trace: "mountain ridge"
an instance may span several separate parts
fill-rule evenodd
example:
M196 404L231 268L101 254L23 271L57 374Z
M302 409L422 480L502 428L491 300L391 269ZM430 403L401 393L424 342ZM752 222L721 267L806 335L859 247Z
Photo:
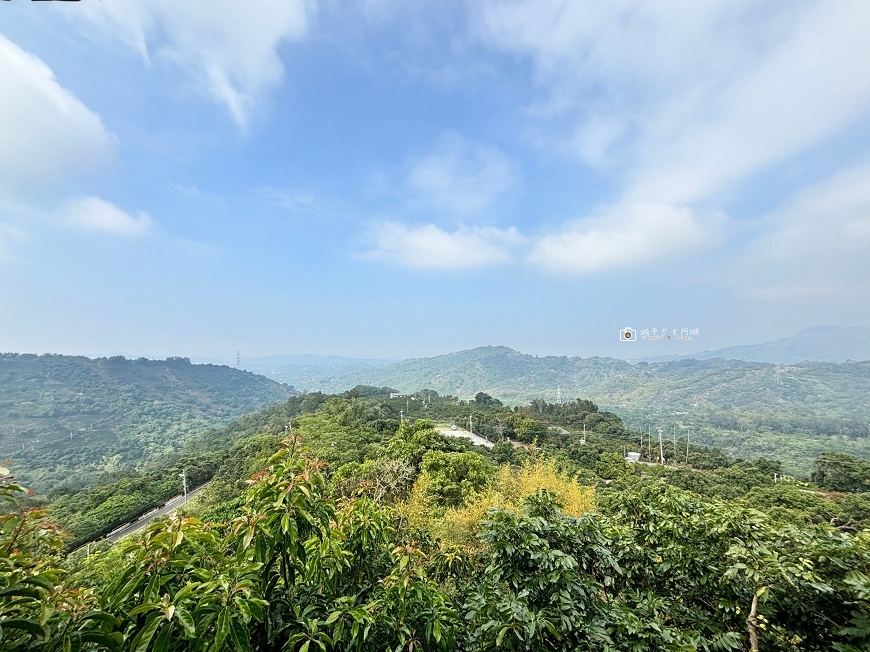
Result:
M683 359L708 359L717 358L736 359L755 362L764 362L786 364L810 361L835 362L859 361L870 360L870 327L860 326L842 327L827 325L804 328L793 336L751 345L736 345L718 349L701 351L693 354L645 357L639 360L650 362L658 362Z
M308 391L341 392L359 385L387 386L408 394L427 389L469 400L480 390L510 405L520 405L539 398L552 402L577 398L588 399L623 418L627 426L640 431L661 427L670 432L692 432L693 441L721 448L731 456L749 458L764 456L782 459L791 470L807 473L813 460L830 449L870 458L870 406L865 399L870 393L870 361L837 363L814 361L784 364L716 358L633 363L615 358L596 357L532 356L504 346L488 346L426 358L417 358L379 367L353 367L316 377L302 388Z

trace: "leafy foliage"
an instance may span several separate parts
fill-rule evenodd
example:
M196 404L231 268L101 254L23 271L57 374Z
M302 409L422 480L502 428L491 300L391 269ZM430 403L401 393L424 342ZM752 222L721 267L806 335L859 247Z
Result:
M564 516L550 494L541 491L525 501L523 513L494 509L484 527L483 539L489 544L486 567L471 580L466 604L471 638L477 649L550 650L600 649L607 650L714 650L747 649L752 638L764 640L764 650L858 650L870 643L867 540L823 530L776 530L767 524L761 514L722 503L704 503L679 490L657 487L637 493L614 495L605 507L606 515Z
M101 607L120 618L128 648L170 650L236 650L381 649L453 649L458 619L447 598L426 575L425 554L412 546L396 546L388 515L368 499L359 499L339 509L325 495L326 482L318 462L285 449L280 450L247 493L242 513L224 528L212 528L195 519L183 518L152 526L142 541L130 547L133 559L104 594Z
M429 451L422 457L421 474L428 496L434 504L440 507L455 507L463 505L467 500L484 489L495 471L480 454L469 452L455 453L436 451Z
M57 565L57 554L62 550L62 540L56 526L48 521L41 510L20 508L19 500L23 491L18 485L1 484L0 497L5 512L0 517L0 651L32 650L36 652L60 650L102 649L116 650L124 639L116 630L118 623L115 617L95 609L96 599L90 591L64 586L61 569Z
M778 461L735 461L714 450L691 446L688 465L665 446L665 464L626 464L622 452L641 438L607 415L591 429L589 419L602 414L592 402L576 401L564 411L543 401L515 410L481 397L482 422L508 429L527 419L544 430L531 446L504 440L490 451L459 437L443 437L430 419L394 419L412 402L357 389L342 396L308 395L294 398L191 441L186 468L204 468L214 480L189 512L156 522L122 544L61 556L57 531L42 512L11 507L2 530L8 555L4 586L28 588L27 576L50 578L39 595L0 594L1 649L4 641L48 650L108 648L132 652L247 650L265 651L414 650L734 650L855 652L870 647L870 530L860 530L870 515L870 493L833 493L796 481L773 482L783 472ZM472 406L427 392L418 396L419 410L437 418ZM860 460L827 456L821 460L826 478L860 479ZM586 425L586 437L552 422L565 416ZM140 478L120 477L114 489L133 491ZM658 446L645 441L646 460L657 460ZM43 628L15 629L18 621L36 622ZM73 572L62 581L61 564Z
M820 486L831 491L858 493L870 491L870 462L840 453L832 453L828 452L821 456L816 462L816 470L813 475L813 481Z

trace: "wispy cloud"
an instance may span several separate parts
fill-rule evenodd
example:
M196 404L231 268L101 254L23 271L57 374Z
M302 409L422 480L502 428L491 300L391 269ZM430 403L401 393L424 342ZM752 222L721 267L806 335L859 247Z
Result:
M584 273L612 269L704 247L714 240L715 228L698 217L720 202L719 198L755 174L803 153L870 115L870 4L856 0L837 3L812 2L783 5L759 5L738 2L680 3L603 3L562 0L486 1L473 5L473 33L483 45L528 58L536 68L538 97L528 108L530 130L536 134L535 141L548 148L574 148L573 154L590 165L607 165L623 182L623 191L610 208L552 231L535 245L529 260L552 271Z
M658 130L648 133L631 195L669 201L694 202L704 200L774 163L784 160L839 132L870 111L870 49L866 37L870 24L870 6L862 2L844 2L833 5L821 4L805 15L789 34L743 75L730 80L711 98L697 103L691 115L676 129Z
M139 237L145 235L152 229L153 221L144 211L135 216L128 213L109 202L97 197L77 197L69 200L57 210L57 216L63 225L79 230L100 232L127 237Z
M508 263L513 259L512 249L524 241L515 228L501 229L490 227L460 227L450 232L432 224L411 226L395 222L388 221L375 226L372 248L363 255L365 259L382 261L404 267L420 269L459 270Z
M268 205L283 209L291 213L327 216L333 215L336 211L333 207L328 206L312 192L304 190L287 190L266 187L257 189L253 192L259 200Z
M496 147L470 142L455 132L446 132L432 153L412 159L407 180L409 187L425 202L437 210L450 214L463 216L477 214L487 209L504 193L518 182L521 177L519 166Z
M22 243L26 238L25 234L18 228L10 224L0 223L0 264L18 258L18 249Z
M64 205L63 216L47 214L45 204L57 204L59 191L68 183L93 171L114 157L115 139L107 130L101 118L70 91L60 85L51 69L40 59L0 35L0 135L0 214L4 221L0 226L0 260L16 259L28 233L42 224L60 221L80 227L126 229L127 233L146 228L150 221L134 218L122 224L118 216L108 216L104 207L95 198L73 200Z
M250 5L229 0L189 0L179 3L172 0L151 0L145 2L119 0L118 2L90 4L77 9L75 16L85 16L106 35L121 41L137 51L146 59L165 59L190 72L206 92L219 102L225 105L240 128L245 131L252 110L265 92L279 84L283 77L283 66L277 50L283 41L297 41L306 35L315 4L304 0L261 0L253 11Z
M757 237L738 254L728 275L737 291L748 296L781 303L836 302L851 302L858 296L870 296L870 169L870 164L863 164L838 173L830 178L803 189L761 220Z

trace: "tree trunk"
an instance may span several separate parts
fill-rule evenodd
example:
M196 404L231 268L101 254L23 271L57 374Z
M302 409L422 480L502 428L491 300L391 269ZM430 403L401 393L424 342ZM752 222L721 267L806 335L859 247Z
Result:
M750 652L758 652L758 639L756 614L757 614L758 597L757 592L753 597L753 599L750 612L746 620L748 626L748 630L750 642Z

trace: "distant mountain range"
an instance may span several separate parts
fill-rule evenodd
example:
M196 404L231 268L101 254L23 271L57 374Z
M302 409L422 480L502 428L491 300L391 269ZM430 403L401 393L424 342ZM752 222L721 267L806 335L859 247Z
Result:
M438 378L450 373L449 367L462 360L463 352L434 357L407 360L369 359L338 356L298 355L278 355L245 360L242 368L306 391L344 391L356 380L360 381L406 377L404 370L430 368L435 375L422 375L417 380L432 378L431 384L434 389ZM680 360L707 360L718 359L788 364L807 361L838 362L870 360L870 328L862 326L843 327L833 326L819 326L805 329L790 337L754 345L733 346L684 355L669 355L626 360L633 364L640 362L656 363ZM451 385L453 392L477 392L470 379L482 380L479 375L464 369L461 375L466 381ZM476 350L502 350L510 353L498 364L506 364L498 373L514 368L516 361L510 357L523 355L504 347L484 347ZM512 389L517 384L510 379L504 388L505 394L525 398L529 393ZM541 360L570 360L564 357L526 358ZM588 358L588 360L615 360L608 358ZM539 387L535 391L547 391L552 388ZM494 379L497 386L503 386L504 382ZM590 363L594 367L603 363ZM614 363L608 362L605 366L610 367Z
M845 362L849 360L857 361L870 360L870 328L862 326L843 327L831 326L819 326L802 330L794 336L754 345L733 346L681 356L660 356L643 359L650 362L683 359L695 359L702 360L718 358L787 364L808 361Z
M468 399L481 390L514 406L540 397L550 402L585 397L620 415L630 427L644 431L661 427L671 433L692 432L696 442L718 446L733 456L754 457L765 455L783 460L792 471L808 474L814 459L827 450L839 450L870 458L870 362L839 363L819 361L792 363L757 362L716 357L633 363L613 358L588 358L526 355L506 347L485 347L439 356L378 365L352 365L339 368L309 367L307 377L292 376L293 384L306 391L341 392L358 385L386 386L409 393L427 389ZM780 350L795 352L800 341L814 341L805 331Z
M787 365L715 358L632 363L614 358L588 358L526 355L504 346L478 348L435 357L412 359L381 366L351 366L335 371L323 369L310 388L326 392L340 392L358 385L388 386L404 392L431 389L467 399L480 390L514 404L542 397L550 402L579 397L594 399L612 407L635 408L641 405L679 410L688 406L715 405L811 415L835 415L843 418L870 419L870 406L864 398L870 394L870 362L845 364L810 362ZM835 410L830 407L832 401L838 402ZM855 400L842 402L847 396Z

